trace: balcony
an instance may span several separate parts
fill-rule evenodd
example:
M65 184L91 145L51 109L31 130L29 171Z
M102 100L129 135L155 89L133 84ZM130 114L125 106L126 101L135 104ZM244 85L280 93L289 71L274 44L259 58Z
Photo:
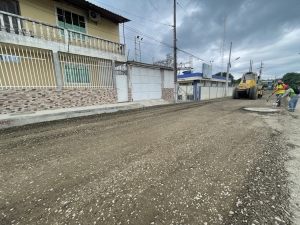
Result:
M87 56L112 60L119 62L126 62L125 51L125 45L76 31L63 28L49 24L2 11L0 11L0 25L1 23L0 38L1 42L18 45L21 45L29 47L41 48L55 52L62 52Z

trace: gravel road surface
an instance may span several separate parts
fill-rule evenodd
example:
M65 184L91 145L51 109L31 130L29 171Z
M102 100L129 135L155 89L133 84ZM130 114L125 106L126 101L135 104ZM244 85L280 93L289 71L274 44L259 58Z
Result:
M37 124L0 130L0 224L132 224L136 225L149 224L207 224L299 224L298 189L300 181L297 177L300 165L297 161L299 146L298 112L291 114L282 107L280 111L275 113L261 113L245 111L244 107L270 107L271 102L266 103L266 95L262 98L256 100L242 99L234 100L229 98L154 107Z

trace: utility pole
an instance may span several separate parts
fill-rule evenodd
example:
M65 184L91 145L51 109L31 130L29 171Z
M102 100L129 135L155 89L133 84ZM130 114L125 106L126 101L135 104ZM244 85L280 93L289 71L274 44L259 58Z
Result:
M127 58L127 62L128 60L130 49L128 49Z
M137 38L139 38L139 36L136 37L136 35L134 40L135 42L135 60L137 63L137 55L138 57L137 48Z
M224 52L225 43L226 31L226 23L227 15L225 15L224 18L224 23L223 38L221 48L221 58L222 56L221 61L221 76L223 76L223 68Z
M138 55L140 59L140 63L141 61L141 51L140 42L141 42L143 38L140 39L140 36L135 36L135 41L134 39L135 43L135 61L138 62Z
M226 85L225 96L228 96L228 81L229 73L230 63L231 55L232 43L231 41L230 49L229 58L227 67L226 80Z
M141 61L141 45L140 44L143 39L143 37L139 40L139 44L140 58L140 63Z
M176 41L177 43L176 36L176 0L174 0L174 26L173 24L174 28L174 99L176 103L177 101L177 45Z
M259 72L259 76L261 77L263 65L262 61L261 64Z
M250 62L249 72L252 72L252 67L253 61L251 59Z

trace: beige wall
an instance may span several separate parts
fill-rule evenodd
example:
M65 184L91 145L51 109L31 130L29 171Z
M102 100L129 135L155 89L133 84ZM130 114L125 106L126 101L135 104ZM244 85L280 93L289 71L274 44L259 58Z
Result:
M58 2L51 0L19 0L20 6L21 15L32 19L42 21L54 25L58 25L56 17L56 7L60 7L69 10L85 17L86 27L87 34L116 42L120 42L119 33L119 28L118 24L112 22L102 17L101 16L101 21L97 23L93 21L88 21L88 12L73 7L63 3Z

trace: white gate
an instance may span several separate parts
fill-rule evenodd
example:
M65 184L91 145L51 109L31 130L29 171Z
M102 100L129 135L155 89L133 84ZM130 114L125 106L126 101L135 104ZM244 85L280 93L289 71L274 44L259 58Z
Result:
M125 75L116 75L117 90L118 102L127 102L128 100L128 89L127 76Z
M131 78L132 90L132 97L133 101L147 100L154 99L161 99L162 95L162 87L161 89L162 84L160 70L156 69L141 68L133 67L132 70Z

